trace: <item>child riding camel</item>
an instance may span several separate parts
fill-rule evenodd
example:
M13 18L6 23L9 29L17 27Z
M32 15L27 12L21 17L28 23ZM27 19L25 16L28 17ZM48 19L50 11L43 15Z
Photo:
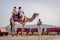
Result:
M19 17L17 18L20 19L22 22L24 20L24 16L25 16L23 11L21 11L21 7L19 7L18 10Z

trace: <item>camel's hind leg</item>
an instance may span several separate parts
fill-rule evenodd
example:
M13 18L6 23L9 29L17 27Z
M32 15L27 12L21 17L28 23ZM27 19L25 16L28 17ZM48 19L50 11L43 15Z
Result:
M22 24L22 28L21 35L23 35L24 31L24 25L26 24Z

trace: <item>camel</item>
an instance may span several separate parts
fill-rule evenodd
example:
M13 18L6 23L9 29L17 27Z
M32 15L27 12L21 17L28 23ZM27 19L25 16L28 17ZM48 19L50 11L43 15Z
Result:
M25 23L30 22L31 22L40 14L38 13L34 13L32 17L30 18L29 18L25 16L24 21L18 20L16 16L10 18L10 19L11 31L12 33L12 28L16 25L15 22L17 22L21 24L22 24L22 31L21 32L23 35Z

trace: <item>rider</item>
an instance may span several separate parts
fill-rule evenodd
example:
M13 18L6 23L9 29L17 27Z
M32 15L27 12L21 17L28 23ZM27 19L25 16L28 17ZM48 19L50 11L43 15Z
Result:
M13 16L12 14L12 20L15 15L18 19L18 12L16 8L17 7L14 7L12 12ZM13 25L14 22L11 23L11 28L12 36L14 36L16 31L14 26ZM14 23L14 25L15 25L15 24Z
M18 12L16 8L15 6L12 13L13 13L13 16L18 16Z
M18 12L19 16L18 14L19 17L18 17L22 22L24 19L24 13L25 12L21 11L21 7L18 8Z

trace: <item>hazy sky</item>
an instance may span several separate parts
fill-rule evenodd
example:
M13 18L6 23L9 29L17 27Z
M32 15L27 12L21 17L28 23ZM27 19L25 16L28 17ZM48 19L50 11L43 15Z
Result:
M20 7L21 5L23 12L24 10L25 15L30 18L33 14L34 12L38 12L39 13L39 17L41 20L43 24L47 24L52 25L60 26L60 0L0 0L0 27L4 27L8 25L9 25L9 20L12 14L13 13L11 13L14 6L16 6L18 10L19 5ZM27 23L25 23L29 25L30 24L36 24L38 20L38 16L33 22Z

